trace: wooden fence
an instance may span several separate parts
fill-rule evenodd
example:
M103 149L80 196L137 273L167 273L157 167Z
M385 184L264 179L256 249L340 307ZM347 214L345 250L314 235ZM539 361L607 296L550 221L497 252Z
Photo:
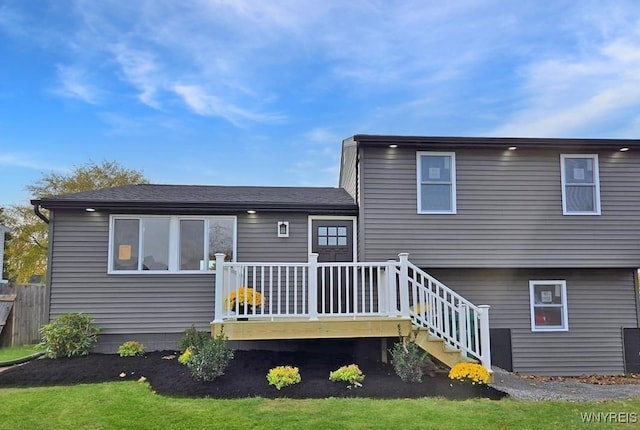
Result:
M0 289L0 294L15 295L15 299L14 304L3 331L0 334L0 346L11 346L38 343L40 340L39 328L48 322L48 317L45 313L46 305L46 286L37 284L30 284L26 285L3 285Z

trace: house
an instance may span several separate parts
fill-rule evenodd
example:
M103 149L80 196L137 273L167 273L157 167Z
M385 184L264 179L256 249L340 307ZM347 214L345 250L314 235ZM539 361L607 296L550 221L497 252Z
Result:
M640 140L376 136L357 135L343 141L339 188L178 186L172 185L133 185L33 200L34 207L50 209L49 318L71 311L89 312L104 330L99 348L113 351L122 341L136 339L153 348L173 348L182 331L194 322L201 329L223 330L232 339L240 341L316 338L386 338L417 329L419 344L444 363L473 358L490 368L492 362L518 372L547 375L618 374L638 369L639 318L637 269L640 265ZM243 303L231 299L240 293L250 298Z
M0 284L7 283L9 280L3 279L4 267L4 251L5 239L5 235L11 231L9 228L1 224L0 225Z

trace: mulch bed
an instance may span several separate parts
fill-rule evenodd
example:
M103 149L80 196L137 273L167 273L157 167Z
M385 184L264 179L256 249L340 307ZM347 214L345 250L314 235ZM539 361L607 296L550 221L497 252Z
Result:
M239 398L253 397L274 398L306 398L357 397L387 399L400 398L440 397L450 399L486 398L493 399L502 399L506 394L491 387L466 384L457 384L449 380L445 372L436 372L434 376L424 376L422 383L403 383L395 373L391 365L369 359L355 361L348 355L303 352L251 351L238 350L224 375L211 382L199 382L194 380L186 367L177 361L177 352L169 351L148 353L141 357L121 357L109 354L93 354L83 357L56 359L39 359L0 371L0 387L19 387L65 385L125 380L136 380L144 376L155 392L164 395L184 397ZM269 369L279 365L299 366L302 382L279 391L267 383L266 376ZM348 389L345 384L330 382L328 378L329 372L342 366L356 362L365 374L363 387ZM167 355L175 358L166 359Z

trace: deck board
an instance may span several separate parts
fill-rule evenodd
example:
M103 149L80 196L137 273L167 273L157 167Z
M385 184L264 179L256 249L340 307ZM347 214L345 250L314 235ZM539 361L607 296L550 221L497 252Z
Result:
M380 337L391 337L398 336L399 332L405 337L411 332L411 323L409 319L384 317L369 317L343 318L324 318L317 321L311 321L307 319L289 318L242 321L231 320L220 323L211 323L212 334L218 334L222 329L229 340L264 340L297 339L353 338Z

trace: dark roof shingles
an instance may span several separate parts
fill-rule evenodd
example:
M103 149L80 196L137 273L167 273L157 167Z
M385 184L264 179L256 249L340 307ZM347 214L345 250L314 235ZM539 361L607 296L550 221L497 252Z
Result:
M122 186L78 193L55 196L41 199L43 204L51 203L56 204L67 202L124 203L128 202L137 203L175 203L186 204L193 203L200 204L204 203L225 204L282 204L302 205L306 204L317 205L355 205L353 198L343 189L339 188L319 187L272 187L173 185L141 184Z

